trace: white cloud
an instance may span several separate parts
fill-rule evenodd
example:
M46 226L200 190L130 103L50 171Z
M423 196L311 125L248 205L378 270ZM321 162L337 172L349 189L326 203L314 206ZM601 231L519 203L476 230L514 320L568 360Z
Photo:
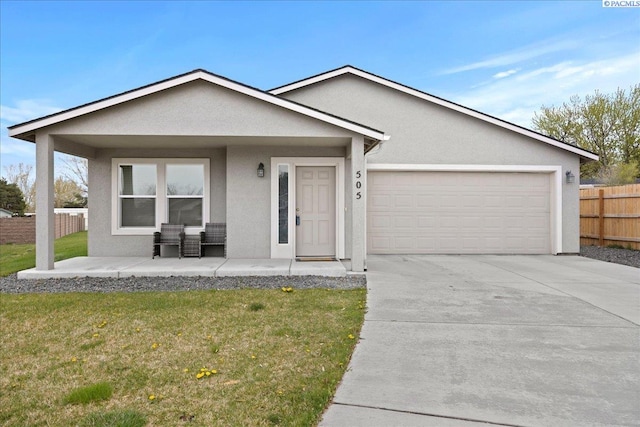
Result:
M35 164L35 144L24 141L17 140L9 138L6 134L6 129L3 129L0 138L0 175L4 176L6 167L14 164L23 163L33 165Z
M50 100L42 99L28 99L16 101L16 107L11 107L4 105L0 105L0 118L3 122L7 122L13 124L23 122L51 114L62 110L60 107L54 106Z
M492 76L495 79L500 79L505 78L514 74L518 72L519 71L515 69L511 69L509 70L497 73Z
M592 94L597 90L603 93L612 93L618 88L627 89L631 86L640 82L638 76L639 57L636 53L589 62L567 61L527 71L522 71L510 79L495 79L485 85L473 87L469 90L448 96L452 100L466 106L529 128L535 111L539 111L541 106L560 105L572 96L577 94L581 96Z
M12 140L8 138L2 138L2 142L0 145L0 155L5 156L26 157L30 158L35 157L35 144L24 141Z
M2 128L0 138L0 174L8 165L22 163L31 164L35 164L35 144L11 138L7 135L7 126L37 118L61 111L61 108L53 105L52 101L45 99L26 99L17 101L14 106L0 105L0 123Z
M568 40L552 41L548 40L546 41L526 46L522 48L501 54L488 59L457 67L445 70L441 73L446 75L487 68L503 67L522 62L548 54L563 51L574 49L578 46L575 41Z

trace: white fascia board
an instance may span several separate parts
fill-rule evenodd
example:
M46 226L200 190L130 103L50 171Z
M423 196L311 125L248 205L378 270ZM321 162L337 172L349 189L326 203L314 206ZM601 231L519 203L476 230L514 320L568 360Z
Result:
M178 86L193 81L201 79L286 109L299 113L377 140L388 140L390 137L381 132L324 113L259 90L245 86L203 71L199 71L181 76L119 95L81 107L30 122L9 129L9 136L15 136L29 132L67 120L87 114L145 96Z
M357 70L351 67L344 67L339 69L338 69L306 79L295 82L291 84L276 88L268 92L274 95L278 95L310 85L344 74L351 72L355 75Z
M597 155L581 149L577 147L563 143L530 130L454 103L425 93L352 67L347 66L330 72L274 89L270 93L278 95L332 78L340 75L349 73L369 80L419 98L487 122L537 140L573 153L592 160L598 161L599 157Z

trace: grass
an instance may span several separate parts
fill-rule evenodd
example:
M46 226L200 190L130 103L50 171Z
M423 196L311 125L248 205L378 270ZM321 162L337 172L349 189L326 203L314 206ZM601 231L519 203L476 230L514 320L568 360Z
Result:
M249 309L252 311L257 311L265 309L265 304L261 303L252 303L249 305Z
M113 388L109 383L103 382L99 383L77 388L71 392L68 396L64 398L63 403L68 404L84 404L102 401L110 399L113 393Z
M0 246L0 277L6 276L22 270L35 267L35 244L6 244ZM79 256L87 256L87 231L67 235L54 241L55 252L55 261L58 261Z
M123 411L95 412L90 414L80 423L80 427L144 427L147 423L147 419L139 412L128 410Z
M230 291L161 292L96 294L0 294L0 425L59 426L75 425L86 426L196 425L203 426L249 425L254 426L309 426L317 423L343 375L356 342L364 315L365 289L347 291L318 289L292 291L247 289ZM65 404L78 388L92 386L85 404ZM96 384L107 383L113 392L96 391Z

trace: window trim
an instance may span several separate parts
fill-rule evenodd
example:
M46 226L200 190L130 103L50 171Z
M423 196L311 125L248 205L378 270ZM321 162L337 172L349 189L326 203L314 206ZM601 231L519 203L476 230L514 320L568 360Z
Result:
M161 223L168 221L168 198L166 188L166 165L185 165L190 164L203 165L204 169L203 198L203 225L199 227L186 227L185 231L189 234L196 234L204 230L204 223L209 222L210 212L210 158L112 158L112 169L111 192L112 196L111 211L111 235L151 235L155 232L160 230ZM134 165L136 164L154 164L156 168L156 193L155 197L156 207L155 227L120 227L119 169L121 165Z

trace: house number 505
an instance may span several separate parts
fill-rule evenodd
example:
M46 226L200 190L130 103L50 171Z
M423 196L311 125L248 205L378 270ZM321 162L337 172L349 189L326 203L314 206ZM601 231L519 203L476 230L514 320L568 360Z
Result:
M360 181L361 175L362 177L361 171L356 171L355 175L356 179L355 185L356 189L361 189L362 185L362 182ZM356 194L356 199L361 199L362 197L361 191L357 191Z

